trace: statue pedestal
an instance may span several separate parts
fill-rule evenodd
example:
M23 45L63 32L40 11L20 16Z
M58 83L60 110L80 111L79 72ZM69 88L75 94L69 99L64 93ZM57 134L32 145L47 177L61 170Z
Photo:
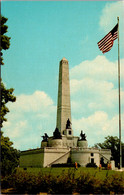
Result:
M87 140L78 140L77 145L78 147L87 148L88 148L88 144Z
M62 146L62 139L53 139L51 142L51 147L61 148Z
M48 145L46 141L42 141L41 144L41 148L47 147Z
M70 129L67 129L63 131L63 135L66 135L68 137L73 137L73 131L70 127Z

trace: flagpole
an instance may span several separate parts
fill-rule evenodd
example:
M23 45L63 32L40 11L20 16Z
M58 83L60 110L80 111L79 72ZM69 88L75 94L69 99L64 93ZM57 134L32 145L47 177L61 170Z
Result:
M119 134L120 148L120 170L122 167L122 153L121 138L121 107L120 92L120 56L119 41L119 17L117 17L118 25L118 85L119 99Z

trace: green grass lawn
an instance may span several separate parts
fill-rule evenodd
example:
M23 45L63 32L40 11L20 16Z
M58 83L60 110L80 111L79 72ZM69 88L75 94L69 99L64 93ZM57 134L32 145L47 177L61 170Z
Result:
M58 167L60 168L27 168L27 170L25 171L35 174L42 173L44 175L49 175L58 176L68 174L73 174L73 173L75 174L75 178L81 176L79 175L83 175L83 173L90 173L88 174L101 178L99 179L103 179L107 176L112 175L116 173L116 174L121 175L124 177L124 172L119 172L111 170L100 170L99 172L99 168L91 168L81 167L76 170L74 169L76 168L62 168ZM18 168L17 172L19 170L23 170L23 168Z

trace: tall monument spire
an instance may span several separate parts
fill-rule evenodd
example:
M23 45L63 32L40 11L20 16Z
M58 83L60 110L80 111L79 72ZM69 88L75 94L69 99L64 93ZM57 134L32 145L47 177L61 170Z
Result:
M59 70L59 75L58 92L58 97L57 114L57 127L61 133L62 135L63 133L63 132L66 128L67 120L69 119L71 122L71 114L70 97L70 92L69 75L69 67L68 60L65 58L64 58L60 61Z

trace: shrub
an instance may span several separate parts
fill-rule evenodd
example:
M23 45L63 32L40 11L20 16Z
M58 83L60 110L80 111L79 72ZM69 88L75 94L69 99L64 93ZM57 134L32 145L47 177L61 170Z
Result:
M73 163L63 163L59 164L54 164L50 167L75 167L75 164ZM80 164L78 162L78 167L80 167Z
M40 173L36 175L26 171L18 171L10 176L8 176L4 178L2 178L2 189L7 187L16 189L17 194L23 194L27 193L32 194L36 194L40 192L46 192L50 194L71 194L75 192L82 194L109 194L112 192L116 194L123 194L124 190L123 175L115 174L108 176L107 173L105 179L103 179L96 177L96 174L92 175L89 174L91 173L86 173L84 172L80 173L78 179L75 175L76 170L74 169L69 169L67 173L63 172L62 174L58 176L54 176L50 174L44 175L46 174Z
M67 163L69 164L73 162L72 161L71 157L68 157Z
M74 167L74 164L73 163L67 164L69 163L64 163L60 164L54 164L50 167Z
M86 167L92 167L97 168L97 167L96 163L87 163Z
M101 189L102 181L94 176L92 176L88 173L83 173L83 175L82 175L78 178L76 180L76 185L77 183L76 188L76 192L80 193L81 194L90 194L94 193L95 194L99 194L101 193Z
M13 177L9 176L4 176L6 177L2 177L1 180L1 187L2 189L6 189L10 187L11 187L12 183L11 185L11 178Z
M111 192L114 192L116 194L123 194L124 192L124 184L123 180L124 182L124 178L121 174L121 176L116 173L117 174L109 175L111 176L106 176L106 177L103 182L102 191L103 193L108 194Z

